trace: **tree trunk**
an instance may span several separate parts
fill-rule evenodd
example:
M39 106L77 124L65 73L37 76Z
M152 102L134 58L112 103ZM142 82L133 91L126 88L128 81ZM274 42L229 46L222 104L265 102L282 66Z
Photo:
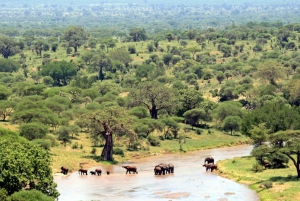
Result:
M104 128L104 132L102 134L105 140L105 145L102 151L102 152L101 156L102 160L109 161L113 161L113 140L112 131L108 123L104 122L102 124Z
M153 105L151 109L149 109L150 114L152 119L158 119L157 114L157 109L155 105Z
M103 69L101 65L98 73L98 80L102 80L101 81L104 79L103 70Z
M78 47L76 46L74 46L74 52L76 53L78 51Z

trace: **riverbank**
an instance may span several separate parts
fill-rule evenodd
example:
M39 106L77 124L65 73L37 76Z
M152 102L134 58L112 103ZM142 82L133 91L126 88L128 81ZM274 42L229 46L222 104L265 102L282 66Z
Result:
M250 157L242 157L220 161L218 163L219 172L218 174L223 177L228 178L240 183L248 185L250 189L255 190L259 195L261 201L272 201L276 200L280 201L291 200L300 200L300 181L297 181L296 176L296 170L291 161L288 168L276 169L267 169L262 172L254 173L251 169L255 162L255 158L248 156Z
M60 167L64 166L68 167L71 171L77 171L81 167L87 168L101 165L105 165L112 164L103 161L99 161L99 156L102 150L102 147L92 147L91 141L88 134L83 133L78 136L76 140L72 140L72 144L65 147L61 145L51 148L51 152L53 161L52 166L53 173L57 173L60 172ZM194 132L188 132L187 134L186 143L182 145L184 152L188 152L192 151L216 148L234 146L249 143L249 139L242 135L229 135L218 131L214 131L210 132L204 131L200 136ZM177 139L173 140L162 140L160 147L155 147L149 146L145 148L147 149L136 151L127 151L126 147L121 140L117 141L115 139L115 148L118 148L124 151L124 156L114 154L115 162L122 162L134 159L147 157L167 154L172 153L180 153L180 146ZM77 143L79 147L75 149L71 146ZM95 152L93 154L93 148Z

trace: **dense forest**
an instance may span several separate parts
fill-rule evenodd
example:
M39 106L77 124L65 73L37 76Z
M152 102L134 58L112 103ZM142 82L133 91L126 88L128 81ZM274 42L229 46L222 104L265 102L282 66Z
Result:
M83 149L82 139L90 141L88 145L95 160L114 162L116 157L123 157L125 153L136 152L148 152L159 147L164 150L174 151L173 142L179 144L180 151L184 151L183 144L194 141L202 134L235 137L248 136L257 147L252 154L257 160L256 171L268 164L275 168L283 168L291 160L300 178L300 166L299 134L300 126L300 52L300 24L296 23L300 4L284 1L265 1L264 3L244 2L217 4L213 2L202 4L197 1L189 1L185 4L151 2L147 0L117 3L85 1L85 7L80 1L50 2L41 3L34 1L23 3L16 1L2 3L0 10L1 19L0 28L0 51L2 55L0 59L0 152L1 156L0 167L7 170L0 173L0 197L10 195L20 197L24 196L21 189L28 188L39 190L35 194L42 196L40 192L55 197L59 195L55 188L51 174L51 151L58 150L54 158L67 147L77 150ZM34 167L29 170L20 169L18 173L13 173L8 170L21 164ZM101 150L101 154L96 155L97 149ZM269 141L270 145L264 145L264 141ZM13 160L19 156L22 160ZM59 161L56 165L63 166ZM45 161L41 166L41 160Z

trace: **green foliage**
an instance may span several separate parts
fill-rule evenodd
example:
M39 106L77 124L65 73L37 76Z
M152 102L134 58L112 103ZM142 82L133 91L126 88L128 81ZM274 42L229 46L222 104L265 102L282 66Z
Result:
M21 143L15 140L0 140L0 158L1 156L0 166L2 171L0 173L0 187L7 189L8 194L12 194L20 190L29 184L30 188L38 190L47 195L58 197L59 194L55 188L56 184L53 182L53 178L51 168L51 159L50 154L46 151L38 147L34 146L30 143L24 141Z
M72 47L74 48L74 52L77 52L77 49L87 41L88 37L88 35L82 27L75 26L71 26L66 29L61 38L63 40L67 42L68 43L68 47Z
M122 148L116 147L115 149L114 147L113 154L122 156L123 158L125 156L124 152Z
M130 108L129 114L135 116L140 119L145 118L146 118L150 117L149 113L147 109L148 108L146 108L142 106L138 106L136 107L135 107L131 109Z
M45 137L48 131L47 125L46 127L45 125L38 123L29 123L27 124L21 125L19 128L21 137L22 136L29 140L40 139Z
M15 72L19 70L20 66L16 61L10 59L6 59L0 58L0 72Z
M69 62L63 61L54 61L56 62L51 62L46 64L42 67L41 74L44 76L48 76L52 77L53 80L55 80L55 84L59 86L62 85L66 85L70 82L71 78L77 74L77 66Z
M273 187L273 183L269 181L265 181L261 183L261 186L267 189L268 189Z
M147 138L147 139L151 146L160 146L160 140L156 137L152 135L149 135Z
M52 197L48 196L37 190L22 190L13 194L9 197L9 201L52 201L56 200Z
M229 130L231 131L231 135L233 134L233 130L239 130L239 129L241 122L241 118L238 116L226 116L222 123L222 128L225 130Z
M251 169L253 172L257 173L258 172L262 172L263 170L263 166L258 163L257 163L253 164L253 165Z

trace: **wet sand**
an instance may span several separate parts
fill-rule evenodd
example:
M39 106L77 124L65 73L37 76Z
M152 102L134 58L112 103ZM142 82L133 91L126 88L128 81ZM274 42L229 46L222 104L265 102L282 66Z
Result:
M86 201L95 200L116 201L120 200L125 201L146 200L144 201L164 200L168 201L173 200L182 200L229 201L254 201L259 200L257 194L246 186L221 177L211 172L206 172L204 167L202 167L205 157L211 156L215 158L215 162L230 158L249 155L253 146L245 145L233 147L204 150L181 154L172 154L156 156L138 159L115 165L101 166L89 169L101 168L103 172L102 176L86 175L79 175L76 171L67 176L54 176L54 180L58 185L58 190L60 193L59 201ZM154 175L154 166L160 163L173 163L175 167L174 173L165 175ZM138 174L125 174L126 170L121 165L133 164L137 166ZM110 171L110 175L106 175L106 171Z

